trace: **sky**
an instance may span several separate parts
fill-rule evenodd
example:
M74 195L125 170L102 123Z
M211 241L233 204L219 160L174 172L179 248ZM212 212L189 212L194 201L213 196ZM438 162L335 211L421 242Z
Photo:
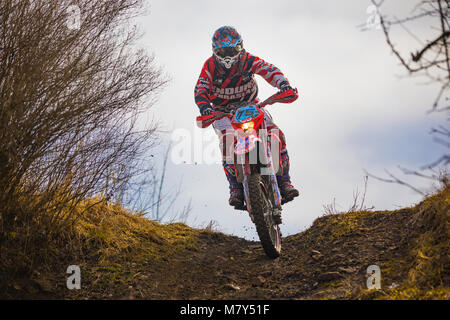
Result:
M228 207L228 184L220 163L205 163L199 155L202 149L215 154L218 161L218 142L212 128L198 129L194 123L199 110L194 102L194 88L204 62L211 54L211 37L215 30L223 25L233 25L243 37L245 49L280 68L293 86L298 88L301 97L293 104L278 104L268 107L275 122L285 133L290 157L292 182L300 191L300 197L283 207L283 224L281 228L284 236L300 232L309 227L314 220L324 214L323 206L335 201L337 209L345 211L352 205L354 192L364 190L364 171L386 178L385 170L401 175L398 166L416 169L437 159L445 150L427 133L440 122L442 114L427 114L439 89L434 85L425 85L425 79L408 77L386 44L381 30L374 28L362 32L359 26L364 25L368 19L369 0L323 1L234 1L194 1L150 0L148 13L137 21L144 34L138 45L155 55L155 61L171 80L155 105L150 109L149 114L161 123L166 143L172 138L175 150L185 143L191 146L191 157L187 154L186 163L180 162L176 154L169 159L166 181L167 190L182 185L175 209L179 210L191 200L192 210L186 222L192 226L203 227L213 220L219 231L257 241L255 230L247 214ZM364 204L377 210L386 210L413 205L421 200L422 196L400 185L386 183L369 178ZM393 0L381 9L401 15L410 13L413 3L409 0ZM397 44L402 48L419 49L421 44L406 34L398 33ZM257 75L259 98L264 99L277 91ZM425 36L431 33L430 27L424 24L417 26L417 32ZM417 186L427 186L428 182L411 177L405 177ZM186 135L188 140L179 140L180 133ZM156 161L162 161L161 154L156 154Z

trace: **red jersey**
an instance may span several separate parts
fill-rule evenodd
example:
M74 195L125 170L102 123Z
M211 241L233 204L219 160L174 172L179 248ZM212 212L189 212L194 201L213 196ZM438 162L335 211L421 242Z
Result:
M247 52L243 52L237 62L229 69L223 68L216 60L213 55L205 62L195 88L194 94L196 103L200 109L216 105L226 105L230 103L241 101L254 101L257 97L258 89L254 74L260 75L271 85L278 88L282 82L287 80L281 71L273 65Z

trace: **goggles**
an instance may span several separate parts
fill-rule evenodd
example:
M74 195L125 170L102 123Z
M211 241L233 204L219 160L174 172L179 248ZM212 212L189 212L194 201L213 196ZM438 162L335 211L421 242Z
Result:
M241 52L242 48L243 47L239 44L234 47L225 47L219 48L214 50L214 53L218 56L222 58L229 57L235 57Z

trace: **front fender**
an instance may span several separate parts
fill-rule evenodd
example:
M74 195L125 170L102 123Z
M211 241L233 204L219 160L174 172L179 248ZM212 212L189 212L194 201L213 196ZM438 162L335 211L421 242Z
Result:
M250 135L239 136L237 140L237 142L235 146L234 151L236 155L242 155L248 153L253 150L256 146L258 142L261 142L261 139L254 134L250 134Z

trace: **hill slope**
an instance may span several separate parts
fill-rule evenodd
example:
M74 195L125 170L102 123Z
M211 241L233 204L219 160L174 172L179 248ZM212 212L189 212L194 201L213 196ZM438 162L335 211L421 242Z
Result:
M212 231L192 229L182 224L160 225L116 206L103 204L92 209L75 224L73 229L50 246L45 257L32 272L25 272L4 270L1 274L0 298L127 299L375 299L450 299L449 225L450 189L448 187L414 207L393 211L366 211L323 216L317 219L309 229L299 234L284 238L281 258L269 260L258 243ZM66 285L66 267L75 264L81 267L82 290L67 290ZM376 264L381 268L381 290L368 291L366 285L367 266Z

